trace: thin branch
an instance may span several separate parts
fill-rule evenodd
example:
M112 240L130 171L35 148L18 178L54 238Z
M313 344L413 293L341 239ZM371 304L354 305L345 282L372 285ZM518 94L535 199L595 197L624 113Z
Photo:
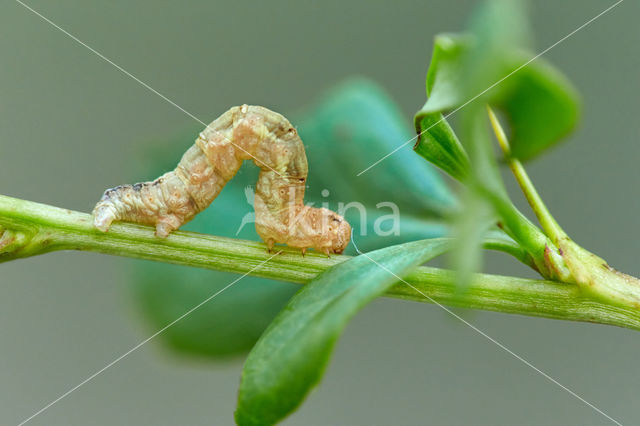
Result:
M487 106L488 112L492 126L500 147L506 157L508 164L529 204L539 221L542 228L556 245L561 238L566 238L566 234L549 211L532 182L522 164L518 159L512 157L510 145L507 137L497 117L491 108Z
M246 273L270 256L262 243L177 231L164 240L156 237L151 227L125 223L114 224L107 234L93 229L91 215L0 195L0 262L32 256L58 250L81 250L240 273ZM640 310L617 306L593 299L574 285L555 282L484 274L475 274L470 286L461 293L453 271L420 266L405 278L421 292L446 305L575 321L582 321L613 325L640 330ZM351 257L347 256L327 256L310 252L303 258L297 250L282 248L283 252L250 274L262 277L304 284L326 269ZM400 284L391 289L385 296L428 303L424 296L407 286Z

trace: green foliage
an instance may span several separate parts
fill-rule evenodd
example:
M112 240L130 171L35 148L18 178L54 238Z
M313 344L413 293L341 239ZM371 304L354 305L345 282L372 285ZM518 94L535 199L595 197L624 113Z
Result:
M328 92L315 105L288 117L297 127L307 150L310 172L305 200L317 206L327 203L334 210L338 210L338 203L359 202L366 208L367 223L361 224L360 212L354 207L347 209L345 216L353 226L362 249L369 250L415 240L442 236L448 231L443 216L456 208L456 199L435 170L410 151L396 153L369 176L355 177L358 172L411 136L410 128L397 107L378 85L360 78L346 81ZM246 278L163 333L162 337L174 350L206 357L218 357L238 354L250 349L262 332L297 289L294 285L253 277ZM153 329L162 327L232 281L233 274L148 262L140 262L135 265L136 294L139 304ZM258 169L247 161L240 171L228 184L211 206L186 225L184 229L215 235L259 240L252 223L248 223L236 234L244 216L253 212L251 192L244 192L256 184ZM194 129L177 143L154 143L145 155L149 162L139 178L152 178L172 168L194 138L198 129ZM388 206L377 204L393 200L401 213L399 234L389 232L390 221L384 218L393 212ZM373 232L376 224L388 235ZM322 194L325 189L329 191L328 197Z
M451 110L464 102L461 96L460 90L455 86L462 80L460 63L468 41L461 37L454 35L439 35L435 40L431 64L428 71L426 81L427 101L420 111L414 116L414 122L418 136L418 141L415 146L416 152L458 180L464 180L469 174L469 161L468 156L453 130L443 116L443 111Z
M528 35L527 26L517 1L505 0L493 0L485 3L477 13L470 32L462 35L443 34L436 37L432 58L426 80L428 100L414 118L417 131L421 134L415 148L418 153L458 179L464 176L467 166L464 151L453 132L435 132L439 127L447 128L446 120L439 121L444 113L487 103L504 113L509 121L511 133L512 156L523 159L529 159L560 140L574 128L579 116L579 104L577 92L563 75L542 58L534 58L527 45Z
M454 252L453 266L461 272L461 284L480 264L480 243L489 223L501 220L507 233L519 242L533 257L541 272L546 273L544 254L549 240L514 207L505 190L493 151L485 105L490 105L501 112L509 123L512 156L524 159L530 158L557 142L575 126L578 116L578 96L572 86L564 76L541 58L535 58L529 48L529 31L521 1L503 0L490 0L483 3L475 13L469 32L462 34L443 34L436 37L431 63L426 78L427 101L413 119L419 135L414 151L467 185L463 213L457 216L454 233L458 238L458 248ZM446 114L458 113L459 139L446 121Z
M511 155L522 160L530 159L560 140L569 134L575 126L579 118L580 112L579 95L567 78L542 58L538 58L527 66L517 71L517 81L509 82L504 93L497 96L491 102L492 106L504 113L510 126ZM521 54L522 56L514 55L512 64L509 68L514 70L519 66L529 60L529 55ZM509 88L512 84L518 86Z
M173 350L203 357L225 357L248 351L275 316L285 305L288 299L299 289L299 285L269 280L248 276L226 290L209 303L204 305L164 332L162 338ZM153 329L158 329L167 324L224 287L237 278L237 274L152 262L138 262L136 268L138 277L135 290L139 305Z
M559 265L547 265L552 242L512 205L502 181L489 132L486 104L498 110L508 119L512 146L511 155L524 159L533 157L565 136L576 124L578 113L577 94L562 74L527 50L529 36L520 1L490 0L479 9L467 35L438 35L426 81L427 102L413 119L419 135L414 151L466 185L461 201L463 208L435 171L411 151L395 149L411 136L398 108L378 86L364 79L351 79L325 94L318 103L289 117L306 144L310 173L306 201L340 211L338 203L358 202L364 208L368 223L361 223L360 211L352 207L344 213L365 251L385 247L327 269L290 299L293 290L285 284L265 284L263 279L249 278L165 333L176 349L211 356L239 353L251 347L262 332L244 365L235 420L242 425L275 423L293 411L320 380L337 339L351 317L374 298L384 293L402 276L420 264L449 250L453 250L452 264L458 272L458 284L467 285L482 262L482 247L499 248L545 274ZM140 298L147 314L160 327L232 280L225 274L146 264L140 273ZM250 167L234 178L213 205L189 225L187 229L227 236L234 231L228 226L252 210L242 190L256 181L256 169ZM381 208L379 202L394 201L401 212L400 234L379 235L380 219L392 212ZM365 177L356 175L390 152L395 152ZM459 139L445 116L459 111ZM239 235L245 238L258 239L251 223ZM452 233L456 240L433 238ZM505 232L493 226L500 220Z
M455 197L436 171L407 150L400 150L376 167L370 176L356 176L359 172L396 148L401 143L411 138L411 131L400 109L378 85L364 78L353 78L338 85L329 91L314 105L300 113L292 115L291 120L297 127L306 147L311 178L307 197L314 202L319 199L319 189L330 189L335 201L358 201L374 211L378 202L391 200L399 206L404 216L410 216L416 219L438 218L451 212L457 205ZM349 216L347 211L347 219L357 219L351 222L359 224L358 218ZM377 190L371 191L373 185Z
M267 329L248 356L243 371L239 392L236 420L239 425L255 425L272 424L282 419L297 407L312 387L317 384L324 371L335 342L351 317L369 302L383 293L413 268L445 252L450 246L450 239L430 239L385 248L357 257L328 269L305 286L295 295Z
M291 249L270 260L260 244L179 232L166 239L155 238L148 227L117 223L107 235L94 229L89 215L0 196L0 262L63 249L85 250L258 274L301 282L314 278L300 290L292 284L247 276L208 303L200 304L235 280L234 274L141 261L135 265L136 289L140 305L155 330L163 328L162 338L178 351L213 358L235 355L250 350L241 377L236 418L239 425L273 424L288 416L320 381L339 336L351 318L369 302L385 293L412 300L433 300L458 306L619 325L639 329L640 282L609 267L604 260L577 246L561 229L542 201L521 164L561 140L574 128L579 116L578 95L566 78L548 63L530 53L528 28L522 3L517 0L488 0L477 10L468 33L437 35L426 81L427 101L413 119L419 137L414 151L465 185L458 199L431 166L408 150L397 150L411 135L399 109L377 85L360 77L342 83L309 108L289 116L306 144L310 171L306 202L329 207L345 215L361 248L373 251L351 258L297 257ZM204 233L258 240L251 218L257 167L247 165L235 176L210 207L184 228ZM503 250L555 282L471 274L481 267L483 248ZM488 128L487 109L506 159L542 226L542 231L515 208L504 187ZM151 159L142 177L152 178L172 168L200 129L193 129L180 143L154 144L145 157ZM417 266L451 250L455 272ZM398 233L383 228L386 216L400 214ZM253 266L262 256L273 263L258 272ZM445 118L459 111L456 134ZM509 124L507 136L493 110L499 111ZM357 202L363 212L353 206L345 212L338 203ZM398 285L398 277L406 277L419 287ZM357 174L375 163L377 167L363 178ZM196 305L200 307L184 318L180 317Z

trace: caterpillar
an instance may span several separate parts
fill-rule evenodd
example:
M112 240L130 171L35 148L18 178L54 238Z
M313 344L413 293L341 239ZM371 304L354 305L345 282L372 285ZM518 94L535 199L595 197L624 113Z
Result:
M256 231L271 251L276 242L301 249L303 256L309 247L328 254L343 252L351 238L351 226L342 216L326 208L314 208L303 203L308 171L307 160L303 144L296 130L285 117L264 107L244 105L233 107L216 119L200 133L194 144L185 153L175 169L150 182L122 185L106 190L93 211L94 227L106 233L115 220L155 225L155 234L163 239L210 205L225 185L239 170L244 160L253 160L260 170L254 198L255 220Z

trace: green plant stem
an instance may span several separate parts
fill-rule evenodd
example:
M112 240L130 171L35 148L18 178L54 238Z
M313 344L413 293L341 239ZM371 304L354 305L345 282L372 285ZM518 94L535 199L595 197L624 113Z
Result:
M592 297L598 298L610 304L616 304L634 309L640 309L640 280L620 272L609 266L606 261L581 247L570 239L553 217L542 200L521 163L518 159L511 157L509 143L504 131L492 109L487 106L490 119L496 136L514 175L547 236L553 241L554 249L545 250L545 258L550 268L561 281L575 283L585 292L591 293Z
M263 262L271 257L262 243L212 236L177 230L164 240L155 236L152 227L128 223L115 223L106 234L93 228L93 219L91 215L0 195L0 226L6 228L5 233L10 232L19 237L21 244L8 244L3 248L0 241L0 262L61 250L80 250L177 264L240 273L245 273L256 267L250 274L263 277L295 282L306 282L320 271L345 259L339 255L328 258L324 254L310 253L303 258L298 250L279 248L282 253L258 267Z
M309 253L303 258L298 250L282 248L277 255L268 254L262 243L177 231L165 239L156 238L151 227L117 222L106 234L93 229L91 215L0 195L0 232L4 231L0 239L0 262L61 250L81 250L240 273L303 284L333 265L348 260L349 256L333 256L329 258L321 254ZM400 282L385 294L389 297L431 303L435 302L453 306L568 320L602 323L640 330L640 310L611 305L591 298L576 286L557 282L482 274L475 274L468 289L461 295L454 272L437 268L419 267L405 278L418 291ZM494 242L498 246L506 245Z
M455 271L420 266L404 279L416 289L399 282L387 292L386 296L421 302L431 303L435 302L441 305L566 320L605 324L640 330L640 310L629 307L611 304L592 298L575 285L551 281L519 278L487 274L475 274L473 281L461 295Z
M522 164L518 159L511 157L511 151L508 139L493 110L489 107L487 107L490 119L495 135L508 163L508 164L529 204L536 216L546 234L552 239L553 243L557 245L559 240L567 236L550 212L544 203L528 175Z

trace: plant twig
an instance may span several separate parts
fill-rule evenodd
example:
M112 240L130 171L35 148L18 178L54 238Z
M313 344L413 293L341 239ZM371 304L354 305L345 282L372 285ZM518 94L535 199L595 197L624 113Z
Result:
M584 292L591 293L592 297L598 298L611 304L617 304L635 309L640 309L640 280L636 278L620 272L609 266L606 261L576 244L562 229L548 210L519 160L510 156L510 146L504 131L492 109L487 106L490 119L496 136L514 175L547 236L553 241L554 249L548 248L544 251L546 259L551 268L562 281L576 283Z
M126 223L114 224L107 234L93 229L91 215L0 195L0 262L61 250L81 250L240 273L246 273L271 256L262 243L206 235L182 231L173 232L166 240L155 237L152 227ZM613 325L640 330L640 310L613 305L591 298L576 286L557 282L483 274L475 274L469 287L461 295L454 272L437 268L419 267L405 279L423 293L439 303L453 306L576 321L582 321ZM303 258L297 250L282 248L280 254L253 271L251 275L303 284L330 267L351 258L348 256L333 256L329 258L322 254L309 253ZM429 303L427 298L400 282L385 294L390 297Z
M493 129L499 144L507 160L508 164L529 204L539 221L542 228L557 246L559 240L566 237L565 233L551 214L534 186L522 164L518 159L511 157L510 145L505 133L499 121L491 107L487 106L488 112Z

